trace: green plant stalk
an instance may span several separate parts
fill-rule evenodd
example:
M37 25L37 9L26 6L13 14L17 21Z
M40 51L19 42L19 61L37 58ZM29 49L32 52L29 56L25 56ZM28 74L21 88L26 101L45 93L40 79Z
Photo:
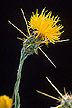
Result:
M21 78L21 74L22 68L24 61L30 54L29 54L25 52L24 51L24 46L21 50L21 53L19 66L17 74L17 80L14 87L15 100L15 108L20 108L20 97L18 91L19 93L19 87Z
M14 87L15 101L15 107L13 108L20 108L20 102L19 89L20 82L21 78L21 74L22 68L24 62L27 57L35 52L36 49L37 51L40 44L35 44L35 42L37 39L32 38L35 36L31 35L32 36L28 39L27 39L23 42L23 46L21 50L21 53L19 66L17 74L17 80Z

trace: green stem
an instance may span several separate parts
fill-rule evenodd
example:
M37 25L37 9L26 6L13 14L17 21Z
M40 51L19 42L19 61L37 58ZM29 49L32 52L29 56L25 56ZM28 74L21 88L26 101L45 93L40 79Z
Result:
M20 108L20 97L18 91L19 93L19 87L20 83L21 75L22 68L24 61L30 54L26 52L25 51L24 46L21 50L21 53L19 66L17 74L17 80L14 87L15 100L15 107L13 108Z

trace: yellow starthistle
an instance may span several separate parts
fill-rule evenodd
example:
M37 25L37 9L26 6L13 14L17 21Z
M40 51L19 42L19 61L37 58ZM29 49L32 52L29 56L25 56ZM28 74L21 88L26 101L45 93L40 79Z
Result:
M36 38L39 37L42 42L40 43L44 43L48 45L48 43L53 43L53 44L58 41L59 41L60 37L60 35L65 31L62 31L62 28L65 27L61 25L63 24L56 24L60 21L58 16L58 14L55 18L54 15L52 16L51 17L52 13L51 11L46 14L46 13L48 10L45 11L45 8L44 8L39 16L38 12L38 8L36 11L36 13L35 15L33 11L32 13L33 15L31 17L29 23L29 27L33 30L35 31L33 32L37 34Z
M58 93L60 96L61 97L57 98L42 92L38 90L36 90L37 92L49 97L56 100L61 104L55 107L49 107L52 108L72 108L72 96L71 92L69 96L68 92L67 94L65 88L64 89L64 96L56 87L50 80L48 77L46 77L49 82L52 86Z
M22 30L21 30L12 23L9 21L8 22L15 28L25 36L25 38L17 38L23 41L23 43L24 51L25 51L30 54L36 53L37 55L38 53L38 49L40 49L40 50L45 56L52 64L55 68L56 68L55 64L50 60L52 59L48 59L50 58L43 52L45 51L42 51L41 46L42 43L45 43L47 46L50 42L51 43L55 44L53 43L58 42L69 41L69 39L64 40L60 40L60 36L64 31L61 29L63 28L62 24L56 24L60 21L58 16L55 17L50 15L52 14L51 10L50 12L46 14L47 10L45 12L45 8L44 8L39 16L38 12L38 8L36 11L36 13L35 15L33 11L32 13L33 15L31 16L30 21L27 21L23 11L21 8L21 11L23 15L23 17L26 23L28 34L27 36Z
M12 108L12 104L13 102L12 98L7 97L9 96L4 95L2 96L0 96L0 108Z

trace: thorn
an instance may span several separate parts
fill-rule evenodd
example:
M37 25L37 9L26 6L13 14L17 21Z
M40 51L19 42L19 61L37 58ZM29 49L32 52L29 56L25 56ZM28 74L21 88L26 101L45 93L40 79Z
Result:
M57 98L47 94L40 91L36 90L37 92L46 96L56 100L59 101L61 100Z
M64 100L66 100L62 94L61 92L60 94L60 92L54 85L49 79L46 75L46 78L48 81L52 86L58 93L62 98Z
M40 50L50 62L56 69L56 66L52 61L45 53L40 47L38 47Z
M9 23L21 33L26 37L28 38L28 36L24 33L17 27L12 23L10 23L12 22L8 20Z

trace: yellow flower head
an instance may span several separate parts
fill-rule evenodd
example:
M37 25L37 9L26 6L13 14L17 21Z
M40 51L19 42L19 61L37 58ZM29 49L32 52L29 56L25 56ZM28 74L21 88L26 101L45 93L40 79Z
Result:
M36 11L36 13L35 15L33 11L32 13L33 15L31 16L30 21L27 21L23 11L21 8L21 11L23 15L23 17L25 21L27 28L27 33L28 31L27 35L21 30L10 21L8 20L9 23L21 33L24 35L24 38L19 38L19 37L17 38L23 41L23 46L25 54L26 53L31 54L35 53L38 54L38 49L40 49L40 50L45 56L53 65L55 68L56 66L54 64L46 54L42 50L40 45L43 43L46 43L44 44L48 45L48 43L53 43L53 44L57 42L60 42L69 41L69 39L62 40L58 40L60 39L60 35L64 32L62 29L63 28L62 24L59 24L59 20L60 21L58 16L54 17L54 16L55 15L51 16L52 14L51 10L50 12L46 14L46 13L48 10L45 11L45 8L44 8L39 16L38 12L38 8Z
M11 108L12 106L12 101L13 103L12 98L7 97L9 96L4 95L2 96L0 96L0 108Z
M39 16L38 12L38 8L36 11L36 13L35 15L33 11L32 13L33 15L31 17L29 22L29 26L33 31L34 29L34 33L37 34L36 37L36 38L39 37L42 42L42 43L46 43L46 44L50 43L54 43L53 44L58 41L59 41L60 37L60 35L65 31L61 31L61 29L64 27L60 24L56 24L60 21L58 16L55 17L50 15L52 14L51 10L50 12L46 14L47 10L45 12L45 8L44 8Z

